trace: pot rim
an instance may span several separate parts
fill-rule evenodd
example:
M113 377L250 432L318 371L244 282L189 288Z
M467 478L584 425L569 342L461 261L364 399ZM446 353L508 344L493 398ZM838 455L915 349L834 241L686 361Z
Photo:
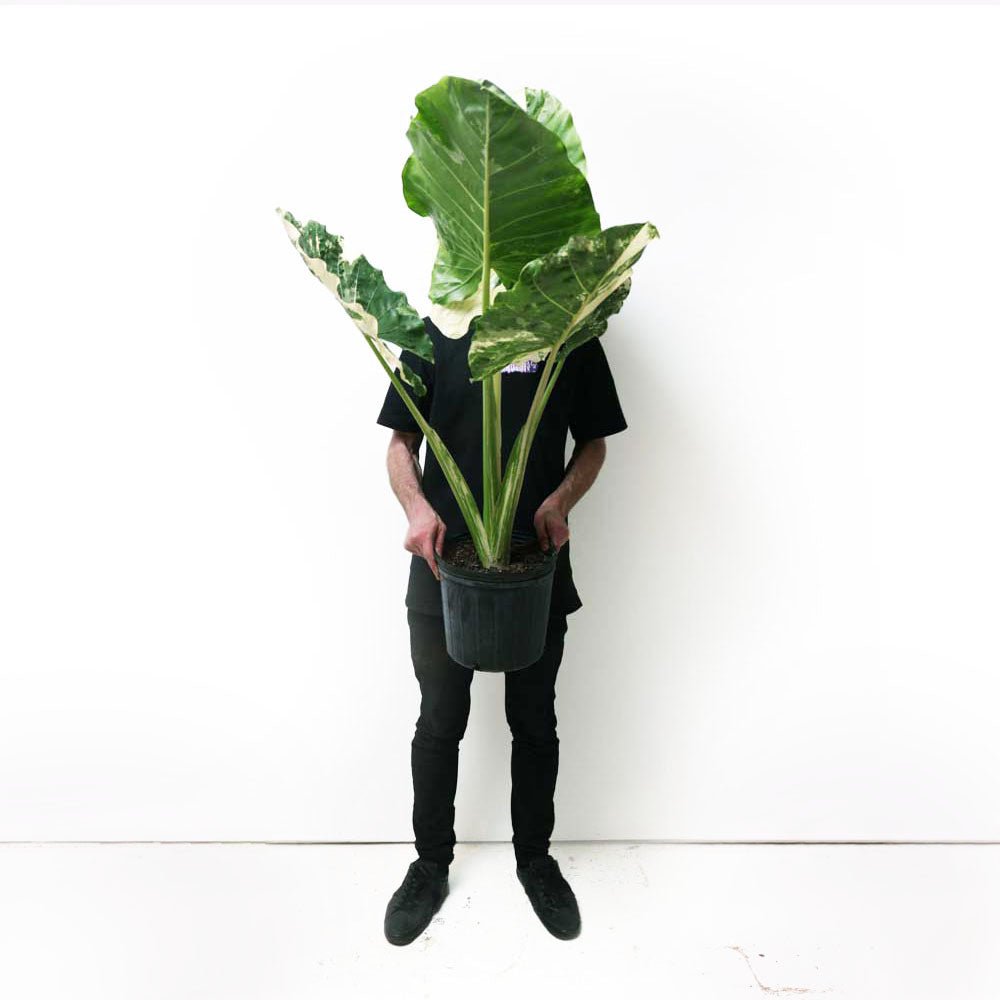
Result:
M551 545L542 561L527 570L511 573L507 573L479 566L475 568L460 567L452 563L443 556L435 556L443 577L446 575L466 581L474 581L488 583L492 586L502 586L506 584L516 584L534 580L554 571L557 562L558 550ZM533 533L521 530L514 530L511 537L520 540L530 540L538 537ZM463 532L453 537L450 541L457 542L471 538L471 532Z

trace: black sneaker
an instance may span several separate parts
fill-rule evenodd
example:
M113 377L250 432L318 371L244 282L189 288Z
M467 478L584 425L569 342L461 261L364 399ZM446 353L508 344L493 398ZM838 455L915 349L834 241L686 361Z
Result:
M517 865L517 875L538 917L549 932L558 938L566 940L576 937L580 931L581 922L577 901L572 889L561 874L556 859L548 854L530 859L525 865Z
M384 931L388 942L397 945L410 944L428 925L448 894L448 866L442 863L418 858L411 863L401 884L390 898L384 918Z

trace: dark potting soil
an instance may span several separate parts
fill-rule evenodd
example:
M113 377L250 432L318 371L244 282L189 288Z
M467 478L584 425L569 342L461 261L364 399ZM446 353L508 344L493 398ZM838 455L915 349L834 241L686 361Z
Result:
M509 563L505 566L487 569L482 566L471 539L452 540L445 543L443 550L444 559L461 568L478 570L484 573L494 573L498 574L523 572L540 563L550 556L551 552L542 552L537 537L528 541L512 539Z

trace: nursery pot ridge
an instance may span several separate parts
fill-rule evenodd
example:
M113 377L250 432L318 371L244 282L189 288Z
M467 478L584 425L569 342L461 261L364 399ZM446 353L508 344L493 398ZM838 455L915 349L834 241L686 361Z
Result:
M553 582L558 550L552 544L539 562L519 571L494 568L459 566L442 556L436 557L441 579L441 593L447 651L455 661L472 669L495 672L508 672L530 666L541 657L546 640ZM535 533L514 530L511 541L528 542L536 540ZM470 535L464 534L454 539L455 544L469 539Z

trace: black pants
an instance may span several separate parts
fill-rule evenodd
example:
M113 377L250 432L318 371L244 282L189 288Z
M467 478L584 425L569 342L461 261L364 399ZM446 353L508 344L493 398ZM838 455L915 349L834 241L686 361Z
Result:
M446 651L443 617L407 609L412 661L421 692L420 712L411 746L411 763L414 797L412 818L418 856L450 864L454 856L455 835L454 826L459 744L465 733L470 707L470 686L477 672L454 661ZM512 842L517 864L548 852L554 824L554 799L559 757L554 685L562 657L567 624L566 615L553 615L549 621L545 648L541 658L529 667L505 673L505 711L512 736L511 759L511 798Z

